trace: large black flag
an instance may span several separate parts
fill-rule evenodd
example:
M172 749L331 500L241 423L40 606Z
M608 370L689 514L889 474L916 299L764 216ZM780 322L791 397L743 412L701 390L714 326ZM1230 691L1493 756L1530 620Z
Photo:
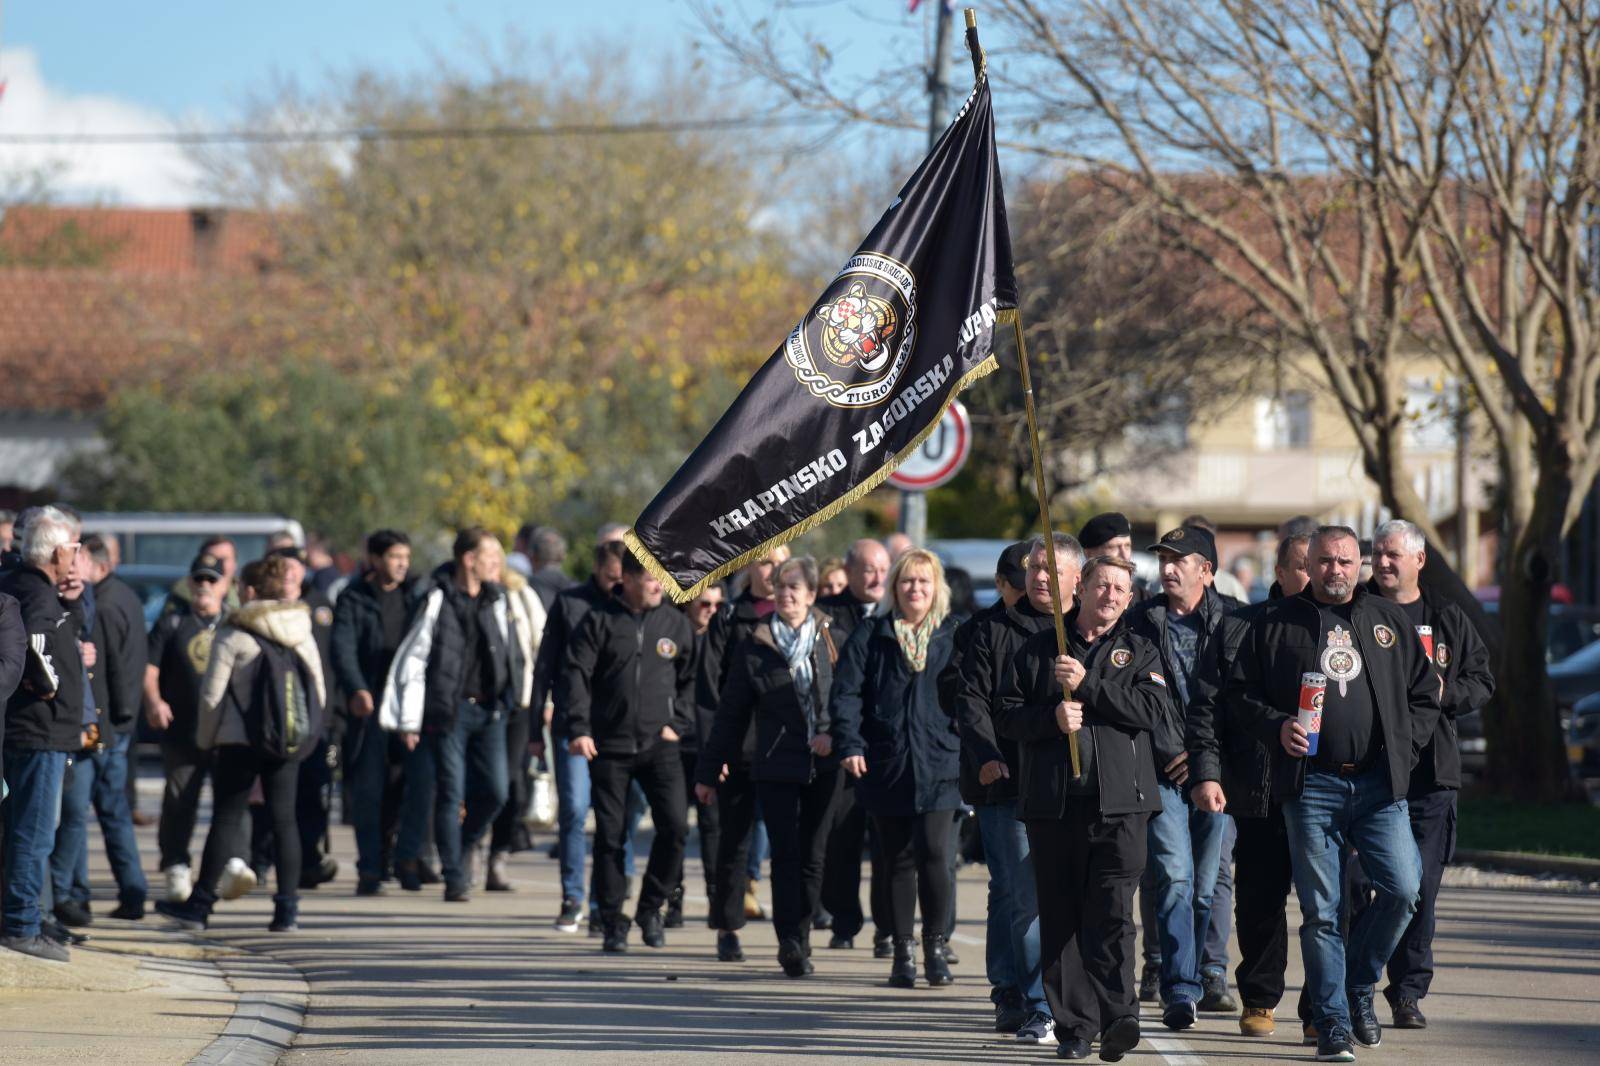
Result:
M919 446L963 387L994 369L993 327L1015 312L1017 297L986 76L981 76L971 96L866 239L704 440L640 516L626 542L679 603L692 598L708 584L826 520L878 485Z

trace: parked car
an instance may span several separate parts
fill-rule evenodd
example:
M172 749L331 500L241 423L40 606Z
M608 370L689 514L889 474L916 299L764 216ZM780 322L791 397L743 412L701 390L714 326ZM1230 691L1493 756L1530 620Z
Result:
M110 533L118 537L123 563L155 564L187 568L205 540L214 535L227 536L234 542L240 562L264 556L268 539L274 534L287 530L301 546L306 542L300 522L281 516L255 514L120 512L102 512L83 514L83 533Z
M147 632L159 617L173 586L188 574L188 566L136 563L130 563L117 567L116 576L130 586L139 597L143 608Z
M1590 778L1600 777L1600 691L1579 699L1573 706L1567 734L1569 760L1581 777Z
M958 539L954 540L933 540L928 543L928 548L937 554L946 569L958 568L966 571L972 579L976 604L981 608L995 603L999 597L993 581L996 564L1001 552L1012 542L998 539Z
M1600 607L1557 602L1551 605L1549 618L1546 651L1546 663L1554 663L1564 659L1586 646L1600 640ZM1484 610L1498 622L1498 600L1490 600L1483 603Z

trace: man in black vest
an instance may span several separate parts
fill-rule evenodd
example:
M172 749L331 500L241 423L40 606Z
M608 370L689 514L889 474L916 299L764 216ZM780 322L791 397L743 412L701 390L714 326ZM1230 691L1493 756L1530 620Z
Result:
M1419 587L1419 576L1427 562L1425 537L1416 525L1396 518L1379 526L1374 535L1372 590L1400 606L1406 614L1442 681L1441 714L1412 774L1407 794L1408 815L1423 866L1418 909L1386 967L1390 983L1384 991L1397 1029L1423 1029L1428 1023L1418 1003L1427 995L1433 975L1432 941L1436 922L1436 903L1445 866L1454 853L1457 797L1462 778L1455 722L1460 716L1482 710L1492 698L1495 684L1487 649L1464 611L1456 604L1427 596ZM1356 901L1358 907L1365 902L1365 891Z
M628 833L626 806L630 783L637 781L644 791L656 830L634 917L646 945L657 949L665 944L662 907L680 877L687 828L686 787L677 741L693 713L692 629L681 611L662 603L662 586L630 552L623 557L621 592L587 614L571 639L559 684L570 753L588 760L596 824L594 870L606 952L626 952L629 924L621 912L625 894L624 848Z

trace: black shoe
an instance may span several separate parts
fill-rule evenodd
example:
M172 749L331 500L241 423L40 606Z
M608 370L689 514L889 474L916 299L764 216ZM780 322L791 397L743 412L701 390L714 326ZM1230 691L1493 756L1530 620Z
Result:
M299 887L303 889L313 890L324 884L336 879L340 868L337 860L325 855L316 865L305 869L300 876Z
M1231 1014L1239 1012L1239 1005L1229 991L1225 973L1202 974L1203 995L1198 1005L1199 1012L1210 1013L1225 1013Z
M63 925L73 928L90 926L93 922L93 917L89 907L86 903L75 900L64 900L57 903L54 908L54 914L57 920Z
M944 962L949 965L959 965L961 960L950 945L948 940L944 938L940 938L940 949Z
M745 958L740 942L739 935L735 932L718 932L717 941L717 956L719 962L743 962Z
M360 876L355 891L355 896L362 897L380 896L384 894L383 884L380 879Z
M295 932L299 930L298 919L298 898L286 899L279 897L274 897L274 914L269 926L269 932L280 933Z
M1416 1000L1407 998L1399 998L1392 1003L1393 1024L1395 1028L1405 1030L1421 1030L1427 1028L1427 1020Z
M1137 1046L1140 1040L1141 1032L1138 1018L1130 1015L1114 1020L1103 1032L1100 1039L1101 1045L1099 1055L1100 1061L1113 1062L1121 1060L1127 1052Z
M418 862L416 867L419 880L422 885L433 885L442 883L442 876L427 863Z
M616 954L627 953L628 946L629 923L625 920L619 920L604 931L604 937L602 946L603 952Z
M606 928L597 911L590 911L587 927L588 935L592 938L598 938L603 937L606 933Z
M211 907L201 905L192 893L189 899L180 903L175 903L165 900L158 900L154 905L157 912L174 921L183 928L190 931L202 931L206 929Z
M1016 1033L1031 1014L1023 1005L1015 992L1008 990L1003 999L994 1004L995 1016L993 1030L998 1033Z
M831 929L833 920L831 914L819 906L812 919L812 929L815 931Z
M885 959L894 957L894 948L891 937L887 934L878 934L874 933L873 952L874 958Z
M394 874L396 879L403 890L413 892L420 891L423 885L423 881L421 877L421 864L414 861L400 861L395 863Z
M485 881L485 890L492 892L511 892L515 890L513 883L509 880L509 851L502 850L490 853Z
M1320 1030L1316 1044L1316 1062L1352 1062L1356 1061L1349 1033L1341 1026L1333 1024L1324 1031Z
M809 958L807 950L798 940L786 939L780 942L778 950L778 960L786 975L792 978L806 977L814 973L814 967Z
M833 934L829 939L828 946L830 949L841 950L849 950L853 949L853 938L841 936L837 934Z
M553 926L557 931L565 933L576 933L579 928L580 920L582 916L582 904L577 900L569 898L564 898L560 912Z
M661 948L665 946L666 942L663 919L660 911L644 911L636 914L635 921L641 929L642 939L646 946L653 948Z
M1367 1048L1376 1048L1382 1044L1382 1030L1375 1011L1371 987L1364 989L1347 989L1347 997L1352 1021L1351 1034L1356 1042Z
M891 987L904 988L914 988L916 979L916 970L912 955L913 938L907 937L903 938L895 937L891 943L891 953L894 960L888 982Z
M953 983L953 978L945 953L945 941L941 935L923 936L924 973L929 986L938 987Z
M1156 1002L1160 995L1160 970L1159 965L1146 962L1143 967L1138 990L1138 998L1140 1002Z
M65 963L70 960L70 953L66 945L59 943L40 934L29 937L21 936L7 936L0 940L0 947L48 961Z
M468 882L454 885L446 885L443 894L444 902L470 902L470 890Z
M145 900L130 900L121 902L113 911L109 912L109 918L125 921L138 921L143 919L146 914Z
M47 939L66 946L77 946L87 942L91 939L87 934L76 932L50 918L44 918L41 923L41 935Z
M1058 1036L1056 1054L1058 1058L1070 1060L1083 1060L1088 1059L1091 1053L1091 1045L1088 1040L1076 1037L1069 1037L1063 1038Z
M1197 1020L1197 1010L1194 1001L1180 1000L1168 1004L1163 1012L1162 1017L1163 1024L1169 1029L1175 1031L1180 1031L1188 1029L1194 1026Z
M679 884L669 896L665 910L664 927L668 929L677 929L684 927L684 917L683 906L685 891L683 885Z

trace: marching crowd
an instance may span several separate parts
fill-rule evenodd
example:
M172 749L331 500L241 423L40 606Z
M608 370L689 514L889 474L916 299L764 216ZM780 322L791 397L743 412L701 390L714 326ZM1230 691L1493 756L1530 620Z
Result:
M995 603L977 609L968 577L900 535L821 563L777 547L679 610L610 525L600 530L587 581L571 583L559 532L524 526L509 553L482 527L457 533L448 563L418 577L404 532L374 531L357 575L312 572L291 537L274 538L265 557L241 566L226 538L207 542L148 633L138 596L116 578L117 546L60 505L23 511L0 563L0 686L4 779L3 947L58 961L92 920L86 862L90 820L99 821L119 900L111 918L141 920L149 894L133 830L129 758L139 716L159 732L165 780L159 823L160 912L190 929L273 874L273 931L295 930L301 893L338 876L327 844L330 796L341 786L356 839L358 895L441 884L446 902L510 888L508 855L528 847L529 760L553 769L562 902L555 929L596 935L605 952L627 952L633 927L652 949L684 922L684 852L693 811L718 960L743 962L740 929L762 912L751 886L767 853L778 965L793 979L813 975L812 933L847 951L867 929L895 987L952 982L956 864L979 851L989 873L984 964L997 1030L1070 1059L1118 1060L1140 1041L1139 1001L1158 1002L1164 1027L1181 1032L1206 1014L1236 1014L1244 1036L1271 1036L1286 981L1289 889L1298 896L1306 977L1296 1015L1319 1061L1348 1061L1383 1038L1374 995L1379 983L1396 1027L1424 1029L1437 891L1453 847L1459 771L1454 719L1485 706L1494 687L1484 646L1460 608L1421 592L1427 545L1414 525L1387 521L1365 547L1354 530L1296 518L1281 528L1270 595L1252 604L1223 593L1213 528L1197 515L1158 539L1159 587L1139 586L1127 519L1103 513L1080 530L1008 545L994 564ZM197 868L190 853L204 780L214 804ZM632 838L646 808L655 830L638 878ZM1235 1000L1225 973L1232 924L1239 944Z

